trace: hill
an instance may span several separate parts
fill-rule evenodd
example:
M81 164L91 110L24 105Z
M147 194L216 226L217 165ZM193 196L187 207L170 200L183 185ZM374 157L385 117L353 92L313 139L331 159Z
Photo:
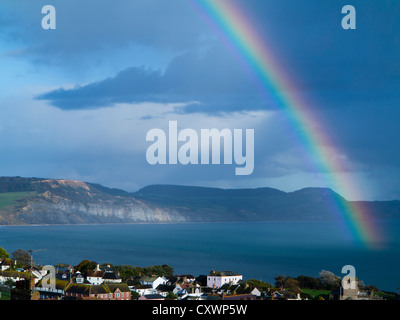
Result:
M95 184L80 181L36 178L8 177L0 177L0 225L53 224L123 223L157 223L180 222L267 221L325 221L337 219L336 207L332 203L338 200L345 201L341 196L330 189L320 188L307 188L289 193L270 188L242 189L224 189L188 186L164 185L151 185L132 193ZM400 218L400 201L385 201L381 202L363 202L364 207L368 208L376 219L387 219Z

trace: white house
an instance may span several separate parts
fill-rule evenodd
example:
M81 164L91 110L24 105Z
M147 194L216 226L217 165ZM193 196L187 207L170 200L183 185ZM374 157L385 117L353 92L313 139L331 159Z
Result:
M146 295L158 293L157 292L155 289L153 289L152 285L141 285L139 286L131 286L129 287L131 291L136 292L141 296Z
M160 277L161 276L142 276L139 280L140 284L143 285L151 285L153 289L156 289L160 284L165 285L168 281L164 276Z
M11 267L12 263L10 259L5 259L1 260L0 258L0 271L3 271L9 269Z
M100 269L98 263L96 269L87 271L87 275L86 280L90 283L94 285L99 285L105 283L120 283L123 281L122 280L118 275L113 272L109 265L107 267L105 270Z
M261 296L261 292L256 286L251 292L252 295L259 297Z
M7 270L5 271L1 271L0 274L0 284L2 284L6 282L7 280L11 280L15 282L18 281L27 280L28 282L30 278L30 274L26 272L9 271ZM34 275L32 275L35 284L36 283L38 282L38 278Z
M156 292L164 297L166 297L169 292L171 292L177 295L178 295L179 291L182 290L182 289L179 284L169 285L165 284L161 284L156 288Z
M207 286L213 288L219 288L225 284L236 284L241 280L243 279L243 276L234 272L230 271L218 271L212 270L208 276L207 277Z
M99 285L103 283L103 276L105 272L105 271L100 269L99 264L97 264L96 269L92 270L88 270L87 273L86 280L91 284L95 285Z

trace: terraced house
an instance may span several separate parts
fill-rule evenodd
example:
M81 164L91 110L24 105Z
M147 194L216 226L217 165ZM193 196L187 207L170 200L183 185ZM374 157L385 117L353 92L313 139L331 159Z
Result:
M112 284L90 285L72 283L66 288L65 293L65 297L76 298L86 300L94 299L101 300L131 300L131 292L128 286L124 283Z

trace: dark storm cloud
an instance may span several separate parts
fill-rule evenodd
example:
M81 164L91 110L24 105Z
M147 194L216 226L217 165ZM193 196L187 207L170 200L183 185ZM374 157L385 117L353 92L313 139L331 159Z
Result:
M215 47L204 53L200 54L194 53L186 53L175 58L164 72L143 68L132 67L120 72L114 77L70 89L59 89L40 95L38 99L47 100L54 106L65 110L98 108L120 103L161 102L161 103L184 102L189 104L179 112L201 112L212 113L251 110L256 110L269 107L265 98L254 84L253 80L238 64L234 58L227 56L222 47Z

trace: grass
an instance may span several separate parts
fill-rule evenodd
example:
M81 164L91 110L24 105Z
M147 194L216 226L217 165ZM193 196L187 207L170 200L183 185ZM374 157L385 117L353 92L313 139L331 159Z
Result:
M10 291L8 287L4 287L0 286L0 300L10 300Z
M29 192L9 192L7 193L0 193L0 209L8 206L12 204L19 199L20 199L26 196Z
M322 290L306 289L302 289L303 292L309 295L311 299L313 299L319 296L325 296L329 295L331 291L329 290Z

